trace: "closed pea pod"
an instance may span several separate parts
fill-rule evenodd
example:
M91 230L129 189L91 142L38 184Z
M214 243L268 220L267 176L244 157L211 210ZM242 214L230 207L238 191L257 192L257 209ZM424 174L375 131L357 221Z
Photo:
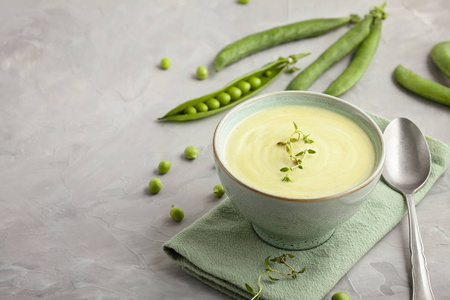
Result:
M450 78L450 41L445 41L447 42L441 42L433 46L432 50L431 51L431 55L432 59L439 69L443 72L446 77Z
M326 50L312 63L294 78L287 87L287 90L306 90L329 68L351 52L355 48L369 35L371 26L373 19L372 15L368 15L360 22L353 27L342 36Z
M365 40L359 45L349 65L343 73L334 81L330 85L325 91L324 93L334 96L339 96L351 88L361 78L368 67L377 49L381 35L382 23L382 19L386 18L387 14L383 11L384 5L377 7L372 11L375 14L372 26L369 34Z
M349 17L339 18L315 19L307 20L273 28L247 36L228 45L221 50L216 56L214 60L214 67L217 73L224 67L237 61L249 55L268 48L284 43L320 35L330 31L351 22L355 23L359 21L359 16L355 15Z
M183 103L179 105L160 118L157 119L161 120L182 121L194 120L216 114L234 106L243 101L253 96L259 92L285 70L299 59L309 54L302 54L292 55L286 58L281 58L258 69L244 75L231 82L221 89L215 92L209 94ZM207 112L198 111L195 113L186 113L186 108L191 107L195 108L200 103L205 103L209 108ZM263 75L268 69L273 73L269 78ZM246 82L245 87L246 93L238 86L242 86L242 82ZM214 101L214 106L211 105Z
M422 77L401 65L398 65L394 71L394 76L398 83L400 83L403 87L416 94L428 99L450 106L450 88L447 87Z

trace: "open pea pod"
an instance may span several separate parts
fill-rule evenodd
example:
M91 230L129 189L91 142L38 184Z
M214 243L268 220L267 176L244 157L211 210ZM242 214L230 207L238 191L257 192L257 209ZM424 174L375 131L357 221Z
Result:
M179 105L157 120L185 121L195 120L219 113L234 106L243 101L255 95L265 88L269 83L285 70L296 71L296 67L290 67L299 59L310 54L308 53L305 54L300 54L292 55L286 58L280 58L276 61L269 63L258 69L248 73L232 81L222 88L214 92L204 96L190 100Z

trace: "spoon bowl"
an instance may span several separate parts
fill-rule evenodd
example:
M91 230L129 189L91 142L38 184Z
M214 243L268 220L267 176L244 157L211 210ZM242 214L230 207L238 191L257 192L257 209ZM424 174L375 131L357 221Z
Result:
M386 147L386 157L385 164L382 176L390 186L403 194L406 199L408 210L412 278L413 282L412 295L412 300L435 300L432 291L424 251L419 229L415 208L414 193L426 183L431 171L431 157L428 145L424 136L417 126L412 122L405 118L399 118L392 121L384 131L384 135Z
M420 130L413 122L405 118L399 118L392 121L386 129L384 135L387 147L387 153L385 166L383 172L383 176L391 187L401 192L408 193L412 193L416 191L426 183L431 171L431 155L425 138Z

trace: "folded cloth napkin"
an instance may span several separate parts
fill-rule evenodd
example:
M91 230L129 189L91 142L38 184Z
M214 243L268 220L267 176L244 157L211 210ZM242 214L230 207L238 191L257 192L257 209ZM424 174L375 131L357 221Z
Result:
M306 266L306 271L295 279L284 279L274 282L265 277L262 281L263 290L260 299L306 299L311 300L323 298L349 269L402 219L406 212L406 204L403 196L391 188L381 179L367 200L352 218L338 228L327 242L313 249L298 251L282 250L264 243L254 232L250 223L241 216L228 198L224 200L209 212L165 243L163 247L166 254L185 271L210 286L235 299L249 299L254 296L245 289L245 282L257 290L257 277L266 268L264 260L268 255L274 257L286 253L292 253L296 257L288 260L297 271ZM432 157L432 172L427 182L415 195L416 204L420 202L436 181L444 172L450 160L450 148L438 140L427 137ZM389 122L375 115L370 115L383 131ZM273 268L280 269L287 268L277 263Z

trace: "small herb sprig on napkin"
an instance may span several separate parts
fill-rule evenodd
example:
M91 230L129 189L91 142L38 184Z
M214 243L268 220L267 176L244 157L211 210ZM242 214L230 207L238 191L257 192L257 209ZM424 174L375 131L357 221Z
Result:
M289 182L293 182L289 176L289 172L294 170L296 168L303 169L302 163L304 158L307 154L313 154L317 152L312 149L305 149L301 151L294 155L294 148L293 144L302 140L306 144L311 144L315 141L309 139L309 134L307 135L298 129L297 123L293 122L295 128L288 141L284 142L278 142L276 145L285 146L286 150L290 157L290 158L295 164L294 166L281 168L280 171L286 173L282 181Z
M250 300L255 300L260 299L261 291L262 293L262 288L261 279L264 274L267 274L268 278L274 281L278 281L279 279L272 276L271 273L275 273L288 278L293 278L293 279L297 278L297 274L305 273L305 267L299 271L295 271L293 267L286 263L287 257L294 258L294 255L290 254L281 254L283 255L270 259L271 256L269 256L265 259L265 263L267 267L258 277L258 291L254 291L250 285L246 283L245 286L248 291L255 296ZM270 262L274 262L276 263L283 264L291 270L291 274L286 274L280 271L274 269L270 266Z

